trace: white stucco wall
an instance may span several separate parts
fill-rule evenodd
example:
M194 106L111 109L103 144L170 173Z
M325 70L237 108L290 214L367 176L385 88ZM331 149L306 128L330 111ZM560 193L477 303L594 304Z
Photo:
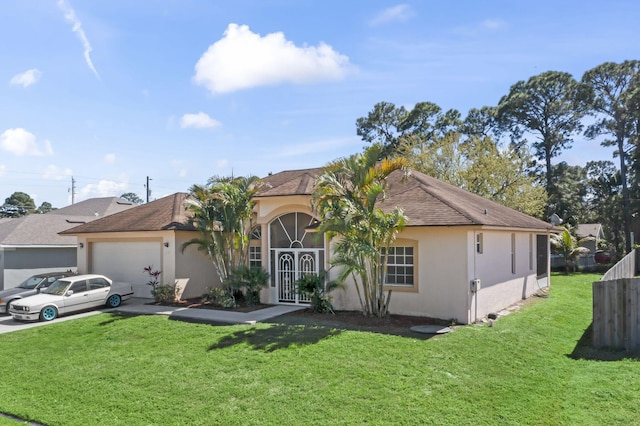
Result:
M181 248L183 243L193 238L198 236L197 233L189 232L175 232L175 244L170 244L170 247L176 248L169 254L174 257L175 273L175 279L189 279L182 298L194 298L199 297L206 293L208 288L220 286L220 279L212 264L211 260L203 253L197 250L196 245L189 245L182 254Z
M418 292L404 291L400 288L394 289L391 297L390 312L396 314L452 319L462 323L474 322L492 312L497 312L537 292L545 283L539 284L536 279L536 234L528 231L510 231L463 227L425 227L421 228L406 228L399 236L401 244L408 239L418 240L417 262ZM334 292L334 304L337 309L359 310L360 306L353 282L348 281L347 290ZM512 272L511 257L511 234L515 234L515 273ZM480 255L476 251L476 235L479 231L483 233L483 251ZM471 281L476 278L481 280L481 289L476 293L471 292Z
M160 259L159 264L153 264L153 268L162 272L161 283L175 283L176 279L188 279L182 298L192 298L199 297L205 292L207 287L216 282L216 274L210 261L194 246L188 247L184 254L181 251L182 243L196 236L197 233L166 231L147 231L143 232L101 233L78 235L78 243L82 243L83 247L78 249L78 273L91 273L91 244L96 243L111 243L156 241L160 246ZM140 265L140 270L128 277L128 281L134 284L139 284L148 281L148 277L144 273L143 268L149 265ZM110 267L117 268L117 263ZM124 277L119 280L125 281ZM148 293L146 297L150 297Z

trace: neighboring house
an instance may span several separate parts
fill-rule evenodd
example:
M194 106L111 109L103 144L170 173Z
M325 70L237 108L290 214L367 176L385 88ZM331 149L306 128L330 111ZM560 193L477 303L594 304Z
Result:
M75 237L59 235L59 232L96 219L131 208L133 204L127 200L117 197L106 197L86 200L45 214L31 214L24 217L0 220L0 290L13 288L32 275L44 272L57 271L75 270L77 259L77 242Z
M492 312L496 312L549 286L549 233L553 231L552 225L418 172L413 172L407 182L401 182L402 173L397 171L388 178L389 186L386 199L380 206L389 210L399 205L409 219L407 226L399 235L388 266L388 288L393 290L390 305L390 313L452 319L469 324ZM251 255L254 264L262 263L271 275L270 288L262 294L265 303L306 303L296 292L293 284L301 273L330 270L330 242L313 231L316 225L310 205L313 184L321 169L307 169L278 173L264 178L265 187L257 196L257 222L259 226L253 234ZM360 305L353 283L347 285L347 290L334 292L334 305L337 309L360 310ZM480 288L473 292L473 285Z
M153 270L161 271L159 278L160 284L170 284L179 283L182 289L181 298L199 297L207 291L207 287L220 286L212 264L208 257L197 250L196 245L190 245L183 254L181 248L183 243L199 236L198 232L188 223L188 213L183 206L187 193L177 193L89 223L75 227L61 233L62 235L77 237L78 247L77 258L78 272L103 274L116 281L131 282L134 287L135 297L150 298L149 275L143 271L145 267L152 266Z
M601 224L578 224L576 230L576 235L579 240L584 240L580 242L580 246L584 247L589 249L591 256L596 252L599 242L604 238L604 234L603 229Z

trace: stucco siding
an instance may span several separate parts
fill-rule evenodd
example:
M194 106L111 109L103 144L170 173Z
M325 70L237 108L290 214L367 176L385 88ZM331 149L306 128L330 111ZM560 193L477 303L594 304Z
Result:
M194 298L199 297L206 293L208 288L216 287L220 287L220 280L209 257L197 250L195 245L188 246L182 254L182 244L199 235L197 233L189 232L176 232L174 245L175 249L175 279L188 279L187 285L183 294L182 298Z

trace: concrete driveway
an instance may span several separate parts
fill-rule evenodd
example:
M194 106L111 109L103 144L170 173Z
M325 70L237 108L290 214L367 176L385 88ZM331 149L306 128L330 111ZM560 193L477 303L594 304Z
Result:
M49 322L25 322L13 320L11 316L0 316L0 334L46 325L74 319L97 314L105 311L102 310L83 312L76 314L66 315Z

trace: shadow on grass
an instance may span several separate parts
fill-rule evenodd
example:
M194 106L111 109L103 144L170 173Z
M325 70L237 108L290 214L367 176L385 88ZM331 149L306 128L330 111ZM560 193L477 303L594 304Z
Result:
M594 348L592 344L593 332L593 324L590 324L577 343L572 353L567 355L569 358L577 360L613 361L617 361L632 358L638 358L638 356L623 349L612 349L614 348L602 349Z
M118 321L131 318L137 316L139 316L139 314L126 313L120 312L113 312L111 313L110 314L110 318L106 320L99 323L99 325L104 326L109 325Z
M209 350L223 349L234 345L243 344L249 344L253 349L268 352L272 352L278 349L283 349L294 345L298 346L318 343L321 340L340 334L341 330L331 329L326 327L302 325L296 326L277 324L267 328L252 328L236 332L224 337L214 344L209 347Z

